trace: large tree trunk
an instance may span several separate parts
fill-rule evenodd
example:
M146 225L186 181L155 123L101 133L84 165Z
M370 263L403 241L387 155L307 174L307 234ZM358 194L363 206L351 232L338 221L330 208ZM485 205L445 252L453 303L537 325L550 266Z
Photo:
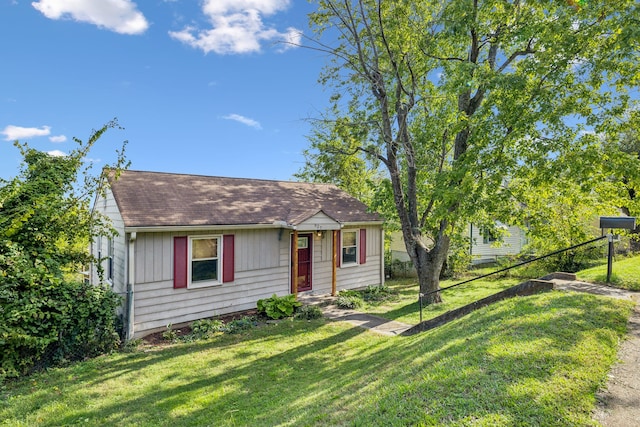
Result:
M442 224L440 232L436 238L435 245L430 249L423 243L420 235L413 234L405 237L406 248L416 270L419 284L420 293L424 295L423 301L429 304L442 302L442 298L440 294L440 274L446 259L450 244L450 238L444 234L444 229L446 224Z

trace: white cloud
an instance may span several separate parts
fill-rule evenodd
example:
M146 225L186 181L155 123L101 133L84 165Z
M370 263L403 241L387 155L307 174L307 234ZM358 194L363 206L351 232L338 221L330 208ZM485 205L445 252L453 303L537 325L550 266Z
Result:
M262 129L261 125L258 121L236 114L230 114L222 117L223 119L236 121L243 124L254 128L260 130Z
M302 31L290 27L284 33L264 25L262 18L286 10L290 4L290 0L204 0L203 11L208 18L212 28L201 30L190 25L179 31L170 31L169 35L177 40L208 53L213 51L218 54L230 54L259 52L263 42L285 42L281 50L285 50L300 42Z
M122 34L141 34L150 26L143 14L137 10L136 4L130 0L39 0L30 4L48 18L56 20L68 18L76 21L89 23Z
M29 128L11 125L7 125L0 133L5 136L5 140L9 141L21 139L25 139L40 136L46 136L50 134L50 126L43 126L40 128Z
M62 157L67 156L67 154L59 150L51 150L53 151L48 151L47 154L54 157Z
M50 136L49 139L52 142L57 143L61 143L66 141L67 139L68 138L64 135L60 135L56 136Z

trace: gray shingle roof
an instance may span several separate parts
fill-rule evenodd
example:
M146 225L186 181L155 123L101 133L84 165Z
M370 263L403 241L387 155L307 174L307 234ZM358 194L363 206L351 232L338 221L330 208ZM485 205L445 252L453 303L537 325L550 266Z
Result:
M107 177L126 227L187 226L242 225L272 224L283 221L291 225L296 225L321 210L338 222L347 223L382 221L379 215L369 212L364 204L333 185L322 184L206 176L125 170L115 180L113 171L108 171Z

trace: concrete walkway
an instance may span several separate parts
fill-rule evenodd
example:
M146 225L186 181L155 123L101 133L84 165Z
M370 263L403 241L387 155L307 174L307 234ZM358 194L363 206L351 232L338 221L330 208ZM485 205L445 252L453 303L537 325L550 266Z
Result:
M325 317L332 320L345 321L351 324L370 330L375 333L390 336L400 335L413 326L407 324L352 310L339 308L335 303L337 298L330 295L321 295L299 294L298 300L305 304L316 305L320 307Z
M593 418L606 427L640 427L640 292L633 292L605 286L571 280L553 280L555 289L570 291L584 292L616 298L630 300L636 304L629 320L627 339L621 343L618 353L618 361L611 370L606 388L597 394L597 407Z

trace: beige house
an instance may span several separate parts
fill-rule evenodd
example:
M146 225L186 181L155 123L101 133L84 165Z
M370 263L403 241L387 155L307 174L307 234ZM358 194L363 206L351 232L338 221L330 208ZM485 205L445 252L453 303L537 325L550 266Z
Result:
M93 209L109 217L118 234L115 238L100 237L92 243L92 253L103 259L104 278L125 300L123 311L127 339L139 337L165 328L169 323L177 325L199 319L255 308L258 299L301 292L325 294L384 282L384 240L381 217L369 212L365 205L333 185L231 178L124 170L116 180L113 171L106 171L108 186L105 197L98 198ZM91 283L100 282L95 265L91 272Z

